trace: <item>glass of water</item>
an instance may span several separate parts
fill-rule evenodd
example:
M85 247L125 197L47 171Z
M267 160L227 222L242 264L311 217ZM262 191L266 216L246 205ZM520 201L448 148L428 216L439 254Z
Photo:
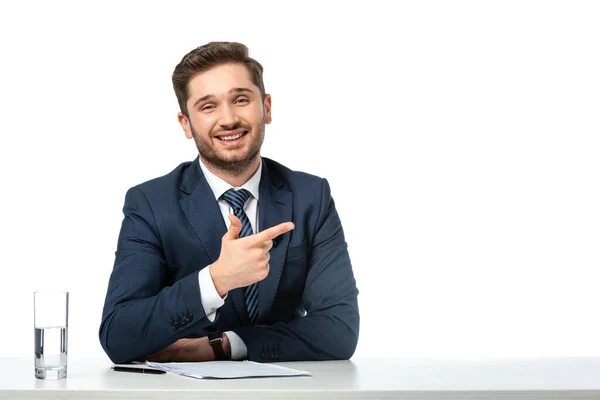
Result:
M39 379L61 379L66 378L67 374L68 323L68 314L69 292L43 291L34 292L34 343L35 365L35 376Z

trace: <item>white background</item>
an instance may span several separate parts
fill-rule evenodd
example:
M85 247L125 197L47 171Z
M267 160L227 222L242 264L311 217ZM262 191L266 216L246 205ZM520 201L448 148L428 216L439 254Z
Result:
M186 139L176 120L177 104L169 79L174 67L188 50L212 40L240 41L248 45L252 56L264 65L266 90L273 95L273 123L269 125L262 155L329 180L345 230L360 292L361 334L356 356L425 356L430 357L600 355L599 290L600 244L600 3L580 1L487 1L239 2L195 1L186 2L82 1L7 1L0 4L0 169L2 193L0 199L1 289L0 356L33 356L33 290L60 289L71 291L69 355L73 357L104 357L97 333L120 226L125 192L131 186L166 173L196 155L194 143Z

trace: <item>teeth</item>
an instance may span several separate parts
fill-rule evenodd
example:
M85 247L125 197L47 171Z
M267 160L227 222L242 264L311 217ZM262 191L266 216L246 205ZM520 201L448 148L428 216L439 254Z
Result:
M222 139L220 140L235 140L239 138L244 134L242 133L239 134L230 136L219 137Z

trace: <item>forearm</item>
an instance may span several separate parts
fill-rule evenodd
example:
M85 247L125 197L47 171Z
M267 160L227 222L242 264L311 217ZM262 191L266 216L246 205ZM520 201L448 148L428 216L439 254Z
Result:
M113 362L120 363L128 362L145 357L162 349L180 338L185 337L192 331L196 337L206 336L205 329L212 324L205 316L203 308L198 300L199 294L197 274L191 274L177 282L172 286L163 288L156 296L145 296L130 300L131 294L119 293L118 285L107 297L107 304L100 329L100 340L103 347Z
M356 297L351 296L341 303L329 309L313 312L287 323L279 322L269 325L245 326L233 330L242 338L247 347L247 355L249 360L262 362L275 361L301 361L349 359L354 352L357 344L359 331L359 315Z

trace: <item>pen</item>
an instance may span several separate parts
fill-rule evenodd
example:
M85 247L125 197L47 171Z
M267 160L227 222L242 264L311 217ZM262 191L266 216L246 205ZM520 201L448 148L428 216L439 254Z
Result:
M114 366L112 367L114 371L123 372L131 372L147 374L162 374L166 373L166 371L144 368L127 367L119 366Z

